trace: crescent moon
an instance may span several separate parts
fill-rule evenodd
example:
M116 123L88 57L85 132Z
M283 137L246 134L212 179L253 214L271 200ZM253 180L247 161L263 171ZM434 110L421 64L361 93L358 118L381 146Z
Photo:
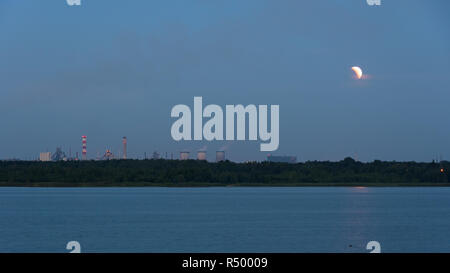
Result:
M353 66L351 69L354 71L355 75L358 78L356 79L361 79L361 78L363 74L362 70L361 68L357 66Z

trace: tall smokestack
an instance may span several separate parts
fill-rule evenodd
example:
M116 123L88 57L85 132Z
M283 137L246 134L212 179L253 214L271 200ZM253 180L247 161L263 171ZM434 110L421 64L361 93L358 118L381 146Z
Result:
M84 134L82 137L82 160L87 160L87 138Z
M125 137L124 136L122 141L123 143L123 159L127 159L127 138Z

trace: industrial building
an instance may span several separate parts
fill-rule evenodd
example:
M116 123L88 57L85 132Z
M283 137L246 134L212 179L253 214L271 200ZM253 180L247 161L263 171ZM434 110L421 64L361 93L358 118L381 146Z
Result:
M65 153L63 152L61 147L57 147L55 152L56 153L52 154L51 160L54 161L58 161L62 160L66 161L67 159L67 157Z
M189 152L183 151L184 152L180 152L180 160L188 160L189 158Z
M290 163L297 163L297 157L295 156L278 156L270 155L270 153L267 157L267 161L272 162Z
M152 155L152 158L156 160L160 159L161 158L160 154L156 151L154 151Z
M39 160L42 161L51 161L51 152L41 152L40 155Z
M105 153L102 158L102 160L110 160L114 159L114 155L110 149L106 149Z
M206 160L206 151L198 151L197 154L197 160Z

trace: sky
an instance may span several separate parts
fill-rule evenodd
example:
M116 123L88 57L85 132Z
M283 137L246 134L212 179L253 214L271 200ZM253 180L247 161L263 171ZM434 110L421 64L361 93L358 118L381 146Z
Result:
M280 148L271 154L297 156L298 161L317 160L337 161L349 156L361 160L430 161L438 157L450 160L450 2L446 0L382 0L381 6L368 6L365 0L279 0L237 0L109 1L81 0L81 6L68 6L65 0L1 0L0 6L0 158L36 159L42 151L55 151L59 145L67 152L81 153L81 135L87 135L88 157L95 158L109 148L116 154L121 154L121 137L128 137L128 157L141 158L155 151L177 157L180 151L190 151L192 156L199 149L207 149L209 161L214 159L215 151L224 149L228 159L235 161L264 160L268 154L259 150L260 141L173 141L169 130L175 119L170 117L171 107L183 103L193 108L193 96L203 96L203 105L249 104L280 105ZM355 65L360 66L367 77L361 80L354 79L351 67Z

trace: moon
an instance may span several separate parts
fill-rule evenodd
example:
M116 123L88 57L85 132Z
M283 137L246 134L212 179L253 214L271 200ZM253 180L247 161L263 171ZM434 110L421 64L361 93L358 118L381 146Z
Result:
M354 71L355 75L358 78L356 79L361 79L361 78L363 74L362 70L361 68L357 66L353 66L351 69Z

